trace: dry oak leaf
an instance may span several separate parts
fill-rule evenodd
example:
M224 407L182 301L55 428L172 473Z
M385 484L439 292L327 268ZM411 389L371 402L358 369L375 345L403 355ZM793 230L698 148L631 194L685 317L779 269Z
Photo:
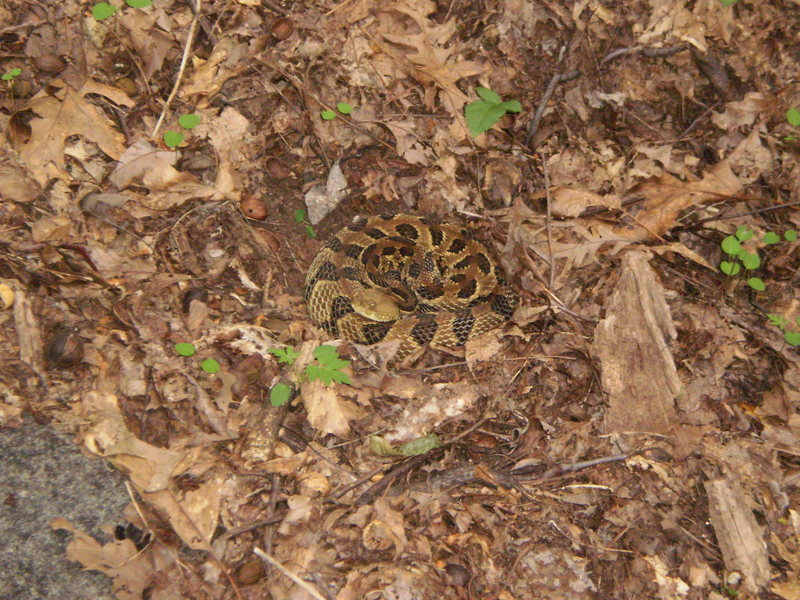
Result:
M20 157L28 166L32 175L40 185L44 185L52 178L69 179L65 170L64 153L66 140L69 136L77 135L96 144L106 155L117 160L124 151L124 136L114 128L112 121L103 112L85 98L89 94L102 95L116 104L128 107L134 106L135 102L118 89L87 79L78 91L59 81L52 82L47 89L57 88L54 93L40 92L29 101L28 108L38 116L30 121L31 133L30 140L20 149Z
M152 584L152 577L157 571L153 562L153 552L139 552L134 543L129 539L111 541L102 545L91 536L75 527L69 520L60 517L52 520L49 525L56 530L64 530L70 532L73 536L66 549L67 559L81 564L84 568L100 572L112 578L114 595L119 600L137 600L143 597L144 590Z
M140 491L154 492L167 487L174 471L183 457L183 453L153 446L136 437L127 427L115 395L92 391L84 397L82 409L93 423L92 427L85 433L83 442L91 452L106 458L127 475Z
M435 3L426 0L410 3L398 2L386 8L382 16L383 31L379 35L394 46L414 50L400 55L390 54L408 74L426 87L425 100L426 108L433 110L438 88L441 101L446 110L460 121L464 120L462 109L468 97L456 86L456 82L463 78L480 74L485 70L482 65L473 61L458 61L450 56L455 52L453 47L444 47L455 31L455 20L451 20L439 26L426 17L437 9ZM407 16L415 22L420 31L416 32L394 17L393 12Z

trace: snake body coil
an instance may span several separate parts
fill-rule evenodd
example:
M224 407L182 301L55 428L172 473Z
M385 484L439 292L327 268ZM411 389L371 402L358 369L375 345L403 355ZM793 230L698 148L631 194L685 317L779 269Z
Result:
M399 339L399 347L394 359L399 359L424 346L457 348L471 338L499 326L510 318L518 301L505 281L502 271L482 244L472 239L468 231L455 226L436 224L426 218L407 215L388 215L359 219L341 230L320 250L308 271L305 284L305 297L311 319L333 337L340 337L362 344L374 344L383 340Z

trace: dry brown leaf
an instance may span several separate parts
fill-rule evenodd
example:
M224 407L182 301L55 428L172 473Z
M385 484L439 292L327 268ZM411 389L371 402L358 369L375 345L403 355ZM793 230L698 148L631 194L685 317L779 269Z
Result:
M606 194L602 195L583 190L566 187L554 187L551 191L552 202L551 203L551 211L554 216L571 217L576 217L583 213L587 208L600 206L612 209L619 209L621 202L619 198L612 194Z
M65 530L73 534L73 539L67 544L67 557L71 560L80 563L85 569L98 571L114 579L113 589L117 600L140 600L145 589L151 585L155 571L151 552L139 552L133 541L127 539L114 541L100 545L93 537L78 529L69 520L62 518L56 518L51 521L50 526L57 530Z
M320 380L302 383L301 396L308 415L309 423L315 428L325 433L329 433L341 438L347 437L350 432L349 420L357 417L359 412L355 405L341 397L337 391L341 386L326 387Z
M50 85L58 88L55 93L42 92L30 100L29 107L37 116L30 122L31 132L30 141L20 149L20 157L28 166L33 176L40 185L44 185L52 178L71 179L65 170L64 153L66 139L73 135L78 135L89 141L96 143L103 152L113 159L118 159L124 151L124 136L117 131L108 117L85 98L89 94L99 94L120 105L131 107L136 104L120 90L88 79L78 91L54 81Z
M88 393L84 399L82 409L93 424L84 435L83 441L87 448L95 454L109 459L112 463L129 476L139 490L153 492L164 489L169 485L174 470L183 457L183 453L157 447L138 439L127 427L116 397L112 394L93 391Z
M179 499L173 490L165 489L155 492L140 492L144 500L166 515L172 528L190 548L198 550L209 550L211 540L219 519L220 502L223 484L225 479L222 475L217 474L194 489L182 493Z

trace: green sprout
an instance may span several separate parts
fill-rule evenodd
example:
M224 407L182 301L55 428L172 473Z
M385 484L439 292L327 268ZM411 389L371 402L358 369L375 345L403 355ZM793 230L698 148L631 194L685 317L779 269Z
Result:
M184 136L182 133L171 130L166 130L163 136L163 140L165 144L168 148L175 148L181 144L184 140Z
M746 226L740 226L733 235L727 236L721 243L721 248L728 256L728 260L721 261L720 270L727 275L735 276L743 269L750 271L757 269L761 264L761 259L757 252L752 253L742 248L742 243L753 238L754 232ZM779 328L784 334L784 338L787 343L795 347L800 346L800 332L789 329L790 321L781 315L771 313L767 315L771 324ZM777 233L770 231L765 233L761 241L766 246L778 244L783 240L787 242L794 242L798 239L796 230L790 229L785 231L782 238ZM746 282L750 288L757 292L764 292L767 288L767 284L759 277L749 277ZM795 320L800 327L800 316Z
M22 73L22 69L17 67L18 68L13 68L1 76L0 77L3 81L11 81L17 77Z
M303 372L294 374L294 379L300 382L304 379L311 381L319 380L326 386L330 386L332 382L350 384L351 380L346 372L342 371L351 362L340 358L335 347L328 345L321 345L314 349L313 354L316 362L306 366ZM292 392L292 387L285 383L279 382L274 385L270 391L270 403L276 407L284 404L290 399ZM284 348L269 348L269 352L278 358L278 362L288 364L291 368L300 354L291 347Z
M351 114L353 110L353 106L345 102L339 102L337 105L337 110L341 113L347 115ZM324 109L326 110L321 111L320 115L323 120L329 121L335 119L337 115L335 111L328 109Z
M184 342L174 344L174 349L179 356L192 357L196 353L196 349L193 344ZM220 368L220 364L214 358L207 358L200 362L200 368L207 373L212 374L219 372Z
M488 130L508 112L519 113L522 109L521 104L515 100L503 101L498 94L490 89L482 87L476 87L476 93L482 98L468 104L465 108L465 117L471 136L476 137Z
M114 15L118 9L106 2L100 2L93 5L92 10L92 15L95 20L100 21L104 20Z
M306 234L308 238L313 239L316 237L316 233L313 227L307 220L307 212L303 209L297 209L294 213L294 218L295 222L301 225L305 225Z

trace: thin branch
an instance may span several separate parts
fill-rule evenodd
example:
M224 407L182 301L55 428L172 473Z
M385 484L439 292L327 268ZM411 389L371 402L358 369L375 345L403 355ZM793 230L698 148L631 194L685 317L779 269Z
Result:
M172 102L177 95L188 61L189 56L194 40L201 12L202 0L195 0L193 19L190 26L179 69L174 86L169 96L166 101L158 120L155 126L151 137L156 137Z

